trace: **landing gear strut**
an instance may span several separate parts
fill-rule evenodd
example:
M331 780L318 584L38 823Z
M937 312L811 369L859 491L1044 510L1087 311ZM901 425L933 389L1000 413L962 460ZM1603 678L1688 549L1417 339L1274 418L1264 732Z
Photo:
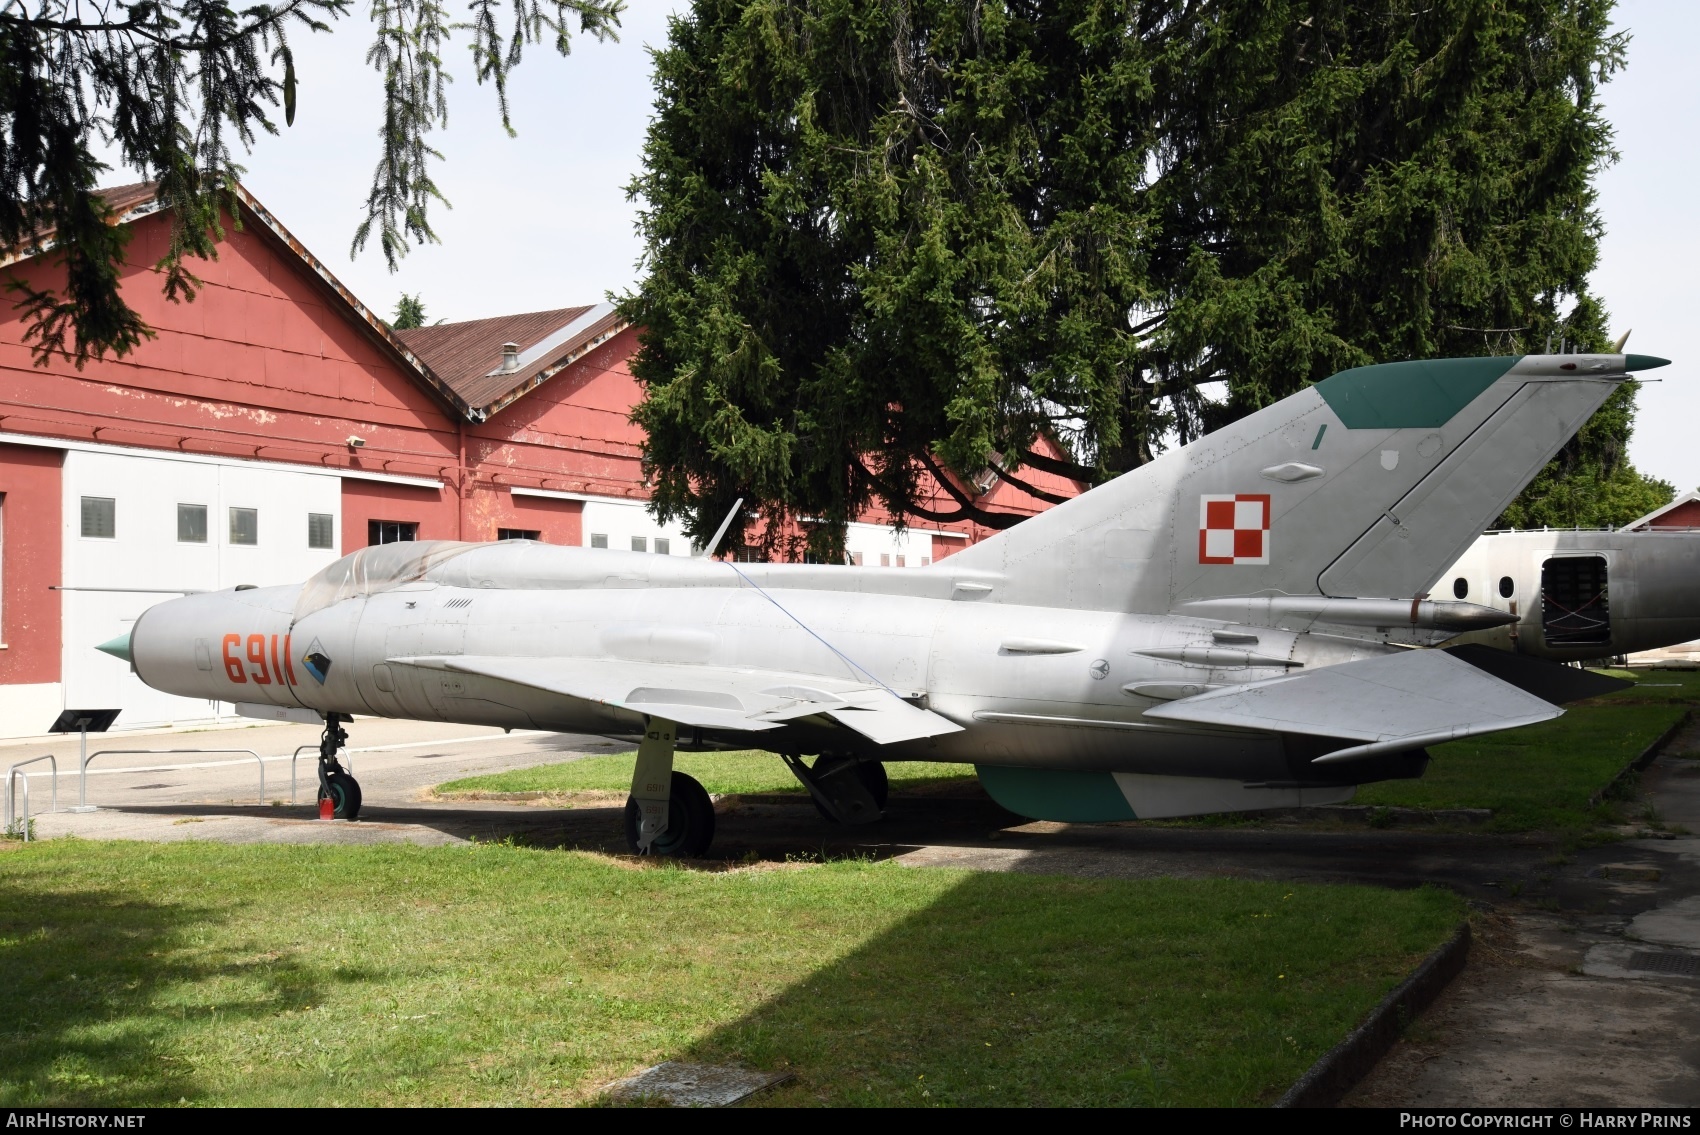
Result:
M655 854L689 858L701 857L711 844L715 828L715 815L712 800L698 780L672 769L677 724L660 718L648 718L634 769L632 789L624 812L627 843L634 854Z
M851 757L835 754L823 754L816 759L812 767L804 764L798 755L781 753L781 758L810 793L817 811L828 820L849 825L872 823L882 818L888 795L888 778L883 764L876 761L858 761Z
M348 739L348 734L341 726L341 722L349 719L336 713L326 713L326 726L321 739L319 757L319 801L332 801L334 818L352 820L358 817L362 799L359 783L340 764L337 755Z

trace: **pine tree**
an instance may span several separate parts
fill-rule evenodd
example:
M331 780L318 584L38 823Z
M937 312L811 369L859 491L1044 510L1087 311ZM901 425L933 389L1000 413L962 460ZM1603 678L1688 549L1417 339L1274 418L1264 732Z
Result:
M158 201L173 213L172 240L159 268L168 299L192 300L198 283L184 259L214 257L224 215L238 220L234 189L241 172L231 146L251 146L259 132L278 133L272 116L281 103L285 124L293 123L298 97L292 31L322 32L350 11L351 0L295 0L237 8L219 0L5 0L0 3L0 247L9 251L50 244L65 272L62 285L30 287L13 278L7 285L31 321L26 334L39 365L68 354L80 368L90 356L127 353L152 333L117 290L128 234L95 191L106 166L96 154L101 142L116 150L123 164L158 184ZM496 0L470 0L470 21L456 24L435 0L370 0L376 39L366 59L384 78L382 153L352 251L358 251L374 231L392 272L411 242L436 241L428 217L433 200L446 205L429 172L439 154L427 144L430 131L447 123L445 49L456 30L468 30L475 78L495 84L504 127L511 133L506 81L528 45L547 44L563 55L570 52L572 28L601 40L614 37L624 0L517 0L508 20Z
M391 327L396 330L410 330L425 326L427 321L426 309L419 294L402 293L397 303Z
M907 517L1010 525L962 486L987 467L1018 483L1024 465L1098 482L1348 366L1405 358L1538 351L1549 335L1595 351L1605 348L1605 314L1586 287L1601 235L1590 178L1615 155L1594 93L1625 61L1626 37L1608 31L1612 0L1438 0L1418 6L1390 0L1093 0L698 0L656 57L657 111L631 195L641 199L648 275L623 310L645 330L635 365L657 511L706 537L737 496L753 498L767 518L815 517L812 552L836 561L844 522L875 500ZM1634 390L1626 388L1566 452L1570 466L1642 485L1624 458ZM916 498L920 475L941 471L956 506L938 511ZM1060 462L1035 451L1042 435L1059 440L1072 459ZM1623 511L1594 492L1589 516Z

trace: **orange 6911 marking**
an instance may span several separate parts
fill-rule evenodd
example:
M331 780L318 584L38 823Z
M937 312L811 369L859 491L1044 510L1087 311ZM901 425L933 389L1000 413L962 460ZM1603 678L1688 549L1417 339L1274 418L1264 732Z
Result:
M267 666L266 649L266 636L259 634L251 634L247 640L247 659L256 669L252 670L250 675L255 684L268 685L273 682Z
M239 650L242 642L241 636L233 633L224 635L222 642L222 657L228 679L235 684L244 684L248 681L240 658L234 651Z
M290 653L292 636L286 634L281 636L258 634L242 635L231 633L222 638L222 656L227 676L232 683L264 685L275 684L296 685Z

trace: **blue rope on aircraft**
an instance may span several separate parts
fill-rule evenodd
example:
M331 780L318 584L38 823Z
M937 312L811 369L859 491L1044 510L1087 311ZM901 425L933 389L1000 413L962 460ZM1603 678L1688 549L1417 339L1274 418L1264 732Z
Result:
M801 628L854 670L858 671L871 681L900 701L905 700L875 675L849 657L816 632L776 600L764 589L756 584L731 561L720 561L733 570L745 584L753 589Z

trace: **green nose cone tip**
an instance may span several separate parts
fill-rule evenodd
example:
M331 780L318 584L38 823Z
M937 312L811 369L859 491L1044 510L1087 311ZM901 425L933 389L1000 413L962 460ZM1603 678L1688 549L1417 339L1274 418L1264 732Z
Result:
M125 633L97 646L95 649L128 663L133 661L131 653L131 636L129 632Z
M1658 368L1670 365L1670 360L1655 356L1640 354L1627 354L1625 358L1625 370L1631 372Z

